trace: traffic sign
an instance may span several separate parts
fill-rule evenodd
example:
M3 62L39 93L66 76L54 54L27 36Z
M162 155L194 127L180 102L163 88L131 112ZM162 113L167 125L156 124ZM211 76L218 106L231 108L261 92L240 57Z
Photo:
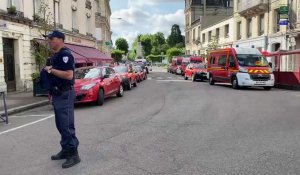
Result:
M279 13L282 14L289 14L289 7L287 6L281 6L279 10Z
M289 24L289 20L287 19L280 19L279 24L279 25L283 26L287 26Z

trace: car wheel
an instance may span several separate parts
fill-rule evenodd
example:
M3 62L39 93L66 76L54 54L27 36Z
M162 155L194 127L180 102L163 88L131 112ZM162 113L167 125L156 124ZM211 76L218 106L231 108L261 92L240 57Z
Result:
M271 87L262 87L266 90L271 90L273 88Z
M127 90L131 90L132 88L132 84L130 79L127 86Z
M238 81L236 77L233 77L232 82L232 88L234 89L238 89L241 87L238 85Z
M102 106L104 103L104 93L103 89L100 89L98 93L98 96L96 104L99 106Z
M214 85L215 83L215 82L212 75L210 75L209 78L209 83L210 85Z
M184 76L184 79L187 80L188 80L188 78L185 74Z
M192 81L195 82L196 81L196 77L194 73L192 76Z
M120 85L119 91L118 91L116 95L118 96L116 97L123 97L124 93L124 90L122 85Z
M133 87L137 87L137 80L135 80L134 84L133 82Z

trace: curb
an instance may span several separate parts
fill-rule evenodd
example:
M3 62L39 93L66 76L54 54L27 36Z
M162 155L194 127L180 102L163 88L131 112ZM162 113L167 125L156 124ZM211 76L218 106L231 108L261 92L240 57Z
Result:
M22 112L38 107L44 106L49 104L49 100L44 100L42 101L26 105L13 108L7 110L8 115L14 114ZM4 109L3 111L0 111L0 115L4 115L5 113Z

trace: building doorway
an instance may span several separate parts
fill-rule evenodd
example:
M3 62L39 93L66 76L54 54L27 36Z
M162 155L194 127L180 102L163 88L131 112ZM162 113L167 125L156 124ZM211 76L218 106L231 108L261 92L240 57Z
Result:
M13 39L3 38L3 46L4 64L4 71L5 81L7 85L7 90L8 92L12 92L16 91L16 84L15 71L15 67L14 48L14 41Z

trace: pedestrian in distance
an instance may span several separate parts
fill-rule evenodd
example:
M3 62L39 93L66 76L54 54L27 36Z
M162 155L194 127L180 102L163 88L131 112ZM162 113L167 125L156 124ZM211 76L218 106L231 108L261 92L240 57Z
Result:
M52 83L49 92L52 98L52 103L54 107L55 116L55 120L56 126L61 136L61 150L58 154L51 156L51 160L59 160L66 159L66 161L62 164L62 168L69 168L81 162L78 152L78 148L79 142L77 138L75 133L74 114L74 102L75 98L74 85L74 75L75 63L74 58L71 53L64 45L65 36L61 31L55 30L49 34L45 36L48 37L50 46L53 52L53 55L50 59L50 64L48 63L44 69L48 74Z

